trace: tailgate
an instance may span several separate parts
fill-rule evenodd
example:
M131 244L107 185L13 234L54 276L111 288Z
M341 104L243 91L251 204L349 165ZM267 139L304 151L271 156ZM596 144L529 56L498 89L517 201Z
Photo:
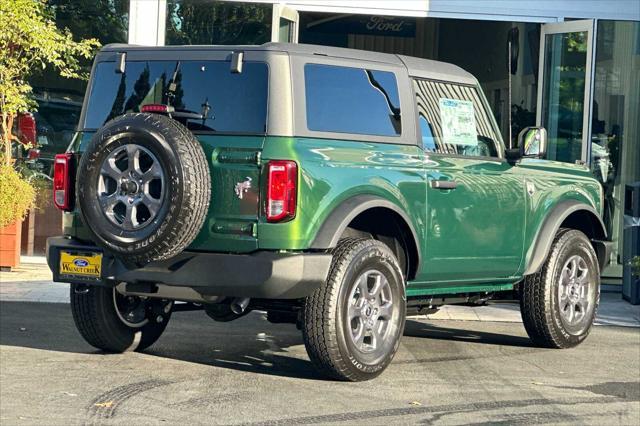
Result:
M202 145L209 164L212 182L212 191L208 216L198 236L188 249L197 250L233 252L250 252L258 249L257 234L257 224L260 213L260 171L259 160L264 141L264 136L197 135Z

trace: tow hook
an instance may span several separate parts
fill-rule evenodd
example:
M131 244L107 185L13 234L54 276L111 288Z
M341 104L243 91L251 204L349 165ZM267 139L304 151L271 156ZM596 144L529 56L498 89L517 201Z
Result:
M89 286L85 284L76 284L74 288L75 295L76 294L87 294L89 291Z

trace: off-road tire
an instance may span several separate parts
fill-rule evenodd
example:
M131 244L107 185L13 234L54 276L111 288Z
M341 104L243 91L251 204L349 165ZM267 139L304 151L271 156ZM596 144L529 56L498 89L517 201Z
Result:
M548 257L539 272L526 277L522 285L520 300L521 313L524 326L530 338L537 346L551 348L569 348L577 345L586 339L592 327L596 314L600 298L600 273L598 259L591 243L585 234L577 230L567 229L560 229L554 239ZM561 317L559 295L560 276L566 261L571 257L576 255L581 256L589 269L590 277L594 280L593 309L584 319L578 331L571 331L563 322Z
M144 326L137 328L133 328L123 323L116 312L113 300L113 289L94 285L86 286L72 284L70 291L70 301L73 318L76 326L84 340L92 346L105 352L120 353L128 351L142 351L155 343L165 330L171 316L171 311L162 313L163 318L162 322L157 322L155 315Z
M159 114L137 113L124 115L107 122L93 137L79 164L76 191L82 217L92 234L96 243L130 263L141 265L154 261L168 259L183 251L195 239L205 220L211 196L211 181L208 164L203 149L192 133L183 125L168 117ZM166 189L157 215L140 229L123 230L108 220L97 200L100 169L105 159L119 147L133 142L148 150L159 160L165 178Z
M320 373L330 378L346 381L362 381L377 377L391 362L398 348L404 329L406 313L406 301L404 279L399 263L391 250L383 243L374 239L351 238L341 240L332 252L333 256L332 264L326 282L309 296L305 300L302 318L302 329L304 342L311 361ZM394 318L387 351L381 359L374 363L368 363L346 334L348 329L344 315L349 294L357 278L365 270L372 267L384 274L389 282L394 298Z

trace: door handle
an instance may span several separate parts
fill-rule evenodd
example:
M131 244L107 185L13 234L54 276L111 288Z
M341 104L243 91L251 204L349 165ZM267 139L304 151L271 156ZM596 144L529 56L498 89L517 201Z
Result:
M448 190L452 190L457 188L458 184L456 181L448 180L432 180L431 183L431 187L435 189Z

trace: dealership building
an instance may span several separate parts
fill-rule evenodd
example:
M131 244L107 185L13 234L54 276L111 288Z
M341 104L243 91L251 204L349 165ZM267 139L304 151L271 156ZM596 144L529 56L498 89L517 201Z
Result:
M619 282L622 273L625 226L624 216L625 184L640 181L640 0L541 0L535 1L503 0L311 0L285 1L153 0L50 0L56 11L56 22L80 37L97 37L103 44L126 42L145 45L218 44L260 44L271 41L309 43L408 55L453 63L472 73L480 81L507 144L513 143L522 128L533 125L544 126L549 134L548 159L587 164L605 189L605 220L610 236L615 242L611 266L603 272L605 282ZM40 107L39 115L49 144L63 151L74 130L86 83L66 80L45 73L32 81Z

